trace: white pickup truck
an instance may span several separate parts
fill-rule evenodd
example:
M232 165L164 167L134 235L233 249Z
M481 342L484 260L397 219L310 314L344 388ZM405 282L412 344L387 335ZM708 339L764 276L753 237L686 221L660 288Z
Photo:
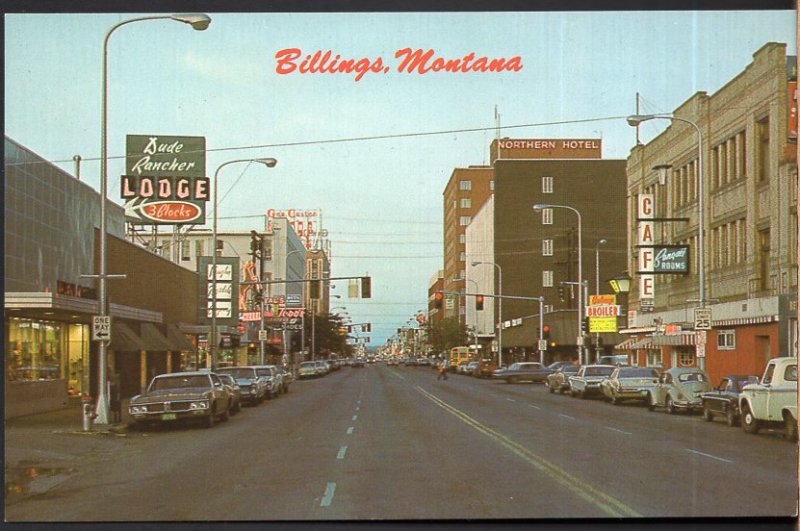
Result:
M749 384L744 387L739 398L739 406L741 414L741 424L745 432L755 434L763 427L782 425L786 428L786 435L789 440L797 441L797 357L781 357L770 360L759 383Z

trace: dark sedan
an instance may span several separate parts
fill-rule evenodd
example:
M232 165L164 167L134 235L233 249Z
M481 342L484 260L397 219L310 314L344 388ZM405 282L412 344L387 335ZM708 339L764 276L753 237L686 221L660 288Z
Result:
M228 388L231 393L231 401L230 414L233 415L241 411L241 389L235 378L228 374L218 374L220 381Z
M517 362L504 369L497 369L492 375L493 378L505 380L507 383L530 382L546 382L547 376L554 371L537 362Z
M744 386L753 383L758 383L759 380L757 376L747 375L735 375L724 377L719 385L712 390L701 395L703 406L703 416L706 421L712 421L716 415L725 417L728 425L732 427L739 425L740 414L738 406L738 398Z

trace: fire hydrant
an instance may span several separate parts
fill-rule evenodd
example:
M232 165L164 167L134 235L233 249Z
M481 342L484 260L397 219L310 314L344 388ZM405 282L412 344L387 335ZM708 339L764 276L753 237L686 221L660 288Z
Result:
M83 431L88 432L92 430L92 426L93 422L96 417L93 401L91 396L84 395L81 400L82 404L82 409Z

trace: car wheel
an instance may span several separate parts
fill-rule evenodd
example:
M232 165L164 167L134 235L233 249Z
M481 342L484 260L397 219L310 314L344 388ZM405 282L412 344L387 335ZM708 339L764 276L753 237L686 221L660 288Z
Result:
M570 396L574 398L575 396L576 398L577 394L575 390L570 388L569 392Z
M209 415L205 418L204 422L204 426L207 428L211 428L214 426L215 422L215 407L212 403L212 408Z
M745 403L742 407L742 411L741 415L742 421L742 428L746 433L757 434L760 428L760 423L755 417L751 411L749 405Z
M580 398L584 400L587 399L587 395L585 390L584 390L580 392Z
M611 404L616 406L620 403L618 399L615 395L612 394L610 401Z
M726 413L726 419L728 427L733 427L737 426L739 422L736 414L733 408L729 407Z
M241 411L242 407L241 402L241 398L240 400L236 402L235 410L237 414L238 413Z
M703 409L703 417L706 421L710 422L714 420L714 415L710 410L706 404Z
M667 396L665 403L665 411L666 413L671 415L676 413L676 411L672 401L671 397Z
M221 414L220 416L220 420L221 422L225 422L229 420L230 416L230 408L226 408Z
M791 414L785 413L784 423L786 431L786 437L789 441L796 442L798 441L798 430L797 421L793 418Z
M548 385L549 391L551 393L555 393L555 389L552 386Z
M646 401L647 405L649 411L654 411L656 406L656 405L653 400L652 394L648 394Z

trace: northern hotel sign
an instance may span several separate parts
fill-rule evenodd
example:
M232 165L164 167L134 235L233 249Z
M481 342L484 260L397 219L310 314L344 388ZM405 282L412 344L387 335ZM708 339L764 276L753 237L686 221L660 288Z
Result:
M141 224L164 224L205 223L205 204L210 198L210 180L206 175L205 152L205 137L185 137L154 135L126 135L126 174L121 177L121 196L125 201L126 221Z

